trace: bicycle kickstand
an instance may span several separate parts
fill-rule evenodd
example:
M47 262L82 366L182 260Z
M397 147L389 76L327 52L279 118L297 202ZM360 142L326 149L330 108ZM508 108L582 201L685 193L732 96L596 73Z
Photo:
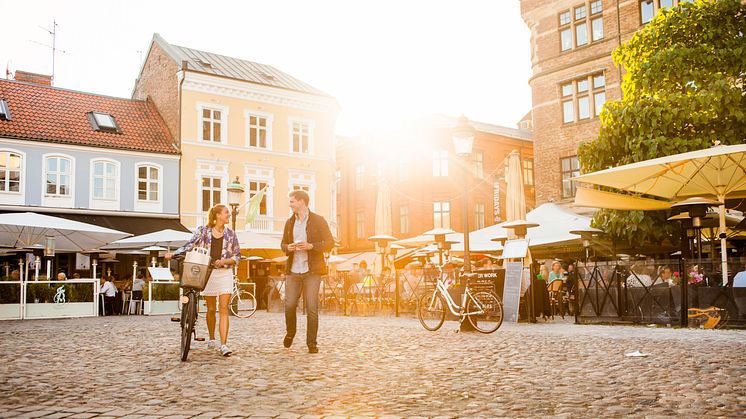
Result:
M466 318L466 317L461 310L459 313L459 323L457 328L455 331L455 333L459 333L461 329L461 326L464 321Z

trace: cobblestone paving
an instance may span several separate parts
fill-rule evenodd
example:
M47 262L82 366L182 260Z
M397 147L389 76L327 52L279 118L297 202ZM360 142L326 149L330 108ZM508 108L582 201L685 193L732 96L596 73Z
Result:
M284 324L282 315L261 312L249 319L232 319L231 347L236 351L232 357L222 358L197 341L186 363L178 361L179 328L166 317L124 317L0 322L0 417L86 418L91 417L284 417L359 416L400 417L423 416L462 417L746 417L746 331L715 331L613 326L581 326L564 323L505 325L494 334L455 333L456 323L447 323L438 333L425 332L415 319L321 317L320 354L308 355L300 329L294 346L288 351L281 346ZM649 357L625 358L625 353L639 350ZM205 331L202 318L197 326Z

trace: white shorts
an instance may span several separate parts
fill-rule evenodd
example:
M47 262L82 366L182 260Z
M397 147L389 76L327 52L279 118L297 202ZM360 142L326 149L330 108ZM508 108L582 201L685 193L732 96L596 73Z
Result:
M202 296L218 296L224 294L232 294L233 290L233 273L232 269L213 269L205 288L201 293Z

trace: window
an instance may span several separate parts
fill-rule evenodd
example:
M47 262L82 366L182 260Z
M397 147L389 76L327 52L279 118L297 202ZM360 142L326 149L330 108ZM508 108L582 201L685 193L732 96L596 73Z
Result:
M291 124L291 134L292 152L299 153L310 154L310 139L311 131L309 123L298 121L293 121Z
M640 0L640 20L643 25L650 22L658 11L662 9L675 7L685 3L692 2L689 0Z
M217 177L203 176L201 180L202 211L208 211L213 206L221 202L222 186L222 178Z
M572 178L580 175L579 161L577 156L570 156L572 157L562 158L561 162L562 194L562 198L570 198L575 196L576 188L575 182L571 180Z
M433 150L433 177L444 177L448 176L448 152L445 150Z
M250 200L255 196L263 189L269 185L266 181L250 180L248 183L248 194L247 198ZM259 207L258 215L264 216L268 215L267 196L266 192L262 197Z
M222 111L214 109L204 108L202 111L202 141L222 142Z
M474 176L480 178L484 178L484 156L482 151L474 151L473 155L474 171Z
M528 186L534 186L534 163L532 159L523 160L523 176L524 184Z
M45 196L71 196L72 163L70 159L63 157L54 156L46 158L45 167L45 177L46 181Z
M442 202L434 202L433 206L434 228L450 228L450 204L447 200Z
M148 201L155 202L160 201L159 186L160 175L158 167L142 165L144 166L138 166L137 170L138 176L138 192L137 199L140 201Z
M357 212L356 215L356 238L359 239L365 239L365 216L364 212Z
M118 164L111 161L92 161L92 195L93 199L102 200L117 200L118 169Z
M93 130L97 131L108 132L119 132L119 128L114 117L108 113L94 112L88 112L88 118Z
M5 120L10 121L11 119L11 115L8 104L6 100L0 100L0 120Z
M247 146L256 148L271 149L271 118L267 115L257 114L259 113L247 112L248 129L247 132L248 138L248 142Z
M561 101L563 117L563 123L570 123L597 117L599 116L606 100L605 91L605 78L602 72L594 75L587 76L565 83L560 86Z
M22 155L7 151L0 151L0 192L9 193L7 192L21 193Z
M364 188L365 166L363 165L357 165L356 167L355 184L355 190L358 191L363 190Z
M475 214L475 228L478 229L483 229L485 226L485 207L484 203L476 203Z
M400 228L400 233L404 234L408 234L410 229L409 222L409 213L408 206L400 206L399 210Z
M559 13L559 20L560 45L561 51L568 51L588 44L603 39L604 35L602 14L603 8L602 1L598 0L582 4L576 6L570 10L566 10Z

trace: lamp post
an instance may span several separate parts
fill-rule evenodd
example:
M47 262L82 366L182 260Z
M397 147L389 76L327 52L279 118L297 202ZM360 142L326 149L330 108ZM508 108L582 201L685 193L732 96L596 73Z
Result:
M389 235L375 235L368 238L369 241L373 241L375 243L377 252L381 255L381 284L382 290L384 290L383 277L384 268L386 267L386 256L390 251L390 243L397 240L397 238ZM399 317L399 288L398 279L395 278L395 316Z
M239 182L238 176L236 176L235 181L227 185L228 198L228 202L231 209L232 229L236 232L236 222L238 214L238 208L241 202L242 197L245 190L244 186Z
M455 154L464 160L464 226L464 264L463 269L464 273L470 273L471 269L469 239L469 226L468 222L469 204L468 190L469 186L469 170L470 158L472 154L475 134L475 130L471 125L466 117L462 114L459 118L457 124L452 133L452 138Z

